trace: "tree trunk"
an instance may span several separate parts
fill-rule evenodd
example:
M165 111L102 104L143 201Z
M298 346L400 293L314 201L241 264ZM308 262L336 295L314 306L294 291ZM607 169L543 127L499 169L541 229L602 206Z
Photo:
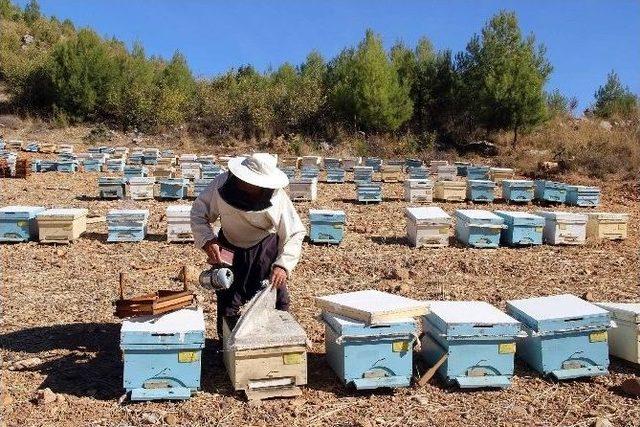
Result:
M514 127L514 131L512 143L512 148L514 148L515 149L517 145L518 131L518 125L515 125Z

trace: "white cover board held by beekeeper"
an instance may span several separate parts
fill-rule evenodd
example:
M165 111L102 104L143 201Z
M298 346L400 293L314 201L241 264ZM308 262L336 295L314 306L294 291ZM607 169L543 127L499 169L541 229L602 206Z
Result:
M428 310L427 303L388 293L375 290L365 290L353 292L316 297L316 305L324 311L348 317L370 324L381 324L398 319L418 317L426 314Z
M275 309L276 291L270 285L259 292L252 300L247 303L240 318L232 330L224 323L223 332L224 362L235 390L243 390L249 400L263 399L275 397L294 397L302 394L298 386L307 384L307 338L306 333L290 313Z

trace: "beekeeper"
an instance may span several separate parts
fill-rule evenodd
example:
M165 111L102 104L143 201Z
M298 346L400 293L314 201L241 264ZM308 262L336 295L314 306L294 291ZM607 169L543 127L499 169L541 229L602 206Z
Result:
M257 153L247 157L236 157L228 161L228 172L220 175L200 194L193 204L190 218L196 246L207 254L209 263L215 265L220 263L220 247L230 249L234 254L232 269L235 280L228 290L217 291L217 334L222 338L223 317L227 320L228 327L233 328L239 316L239 309L259 291L261 282L267 278L277 290L276 309L287 311L290 303L287 281L299 261L305 229L292 203L284 189L288 184L288 178L277 166L276 158L266 153ZM214 234L211 224L220 218L221 229L218 235Z

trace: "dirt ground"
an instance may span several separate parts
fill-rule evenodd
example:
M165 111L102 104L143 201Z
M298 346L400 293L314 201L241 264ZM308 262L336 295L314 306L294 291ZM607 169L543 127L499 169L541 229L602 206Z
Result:
M9 426L115 426L157 424L190 425L338 425L349 426L462 425L508 426L514 425L589 426L602 416L616 425L640 426L640 401L624 395L619 388L621 381L638 375L638 367L614 358L608 377L559 383L547 380L518 361L512 387L502 391L462 391L448 387L438 378L425 387L402 389L391 392L359 393L342 386L324 359L324 329L313 302L316 295L372 288L394 292L418 299L471 299L487 301L503 309L508 299L564 293L580 295L590 291L595 300L629 301L639 299L640 202L632 182L591 182L603 188L601 211L630 212L629 240L621 242L591 242L579 247L540 246L535 248L482 250L464 248L453 242L451 247L438 249L415 249L407 246L401 184L384 184L384 203L377 205L354 204L354 184L320 184L317 202L296 204L306 225L308 208L333 208L346 210L349 225L341 246L304 245L303 256L290 285L293 313L307 332L313 344L308 367L309 384L298 399L248 403L232 389L219 354L212 351L216 340L214 297L203 289L197 289L206 316L208 340L203 358L202 391L188 401L177 403L119 403L122 392L122 364L119 346L119 320L113 316L112 301L117 298L117 272L129 272L128 295L180 285L174 280L179 266L185 263L199 271L205 268L205 257L190 244L167 244L165 238L164 209L171 203L158 201L104 201L96 199L98 173L57 174L49 173L33 175L27 180L0 180L0 205L21 204L85 208L102 216L111 208L150 208L150 236L141 243L106 244L106 223L92 224L78 242L64 247L33 243L0 245L2 260L2 319L0 339L4 393L2 403L3 421ZM55 402L37 405L32 400L36 390L49 387L58 396ZM22 370L8 370L16 361L38 357L34 367ZM534 210L537 206L510 206L496 202L487 209ZM436 203L450 213L467 204ZM404 279L394 279L390 273L395 268Z

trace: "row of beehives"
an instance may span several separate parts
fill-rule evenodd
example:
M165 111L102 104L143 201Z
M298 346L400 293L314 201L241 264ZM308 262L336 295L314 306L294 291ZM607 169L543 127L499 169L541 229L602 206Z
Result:
M167 200L175 200L184 199L190 196L196 197L207 188L207 187L221 171L214 171L211 177L196 179L192 181L186 178L178 178L166 177L157 179L156 177L140 176L131 175L128 177L100 177L98 180L98 197L102 199L122 199L128 194L132 200L147 200L156 197Z
M16 242L39 241L43 243L54 243L65 244L75 241L86 231L88 210L84 208L67 208L49 209L39 206L7 206L0 209L0 242ZM141 241L146 237L149 214L148 209L117 209L109 211L105 218L108 232L107 242L136 242ZM190 215L191 205L173 205L166 208L167 236L167 242L193 242L190 221Z
M516 356L541 374L560 380L607 375L609 367L609 354L640 364L640 303L590 303L568 294L508 301L506 314L485 301L418 301L378 291L360 291L315 298L325 326L325 347L328 364L342 382L359 390L406 387L411 386L414 369L414 349L429 368L417 383L423 385L436 371L446 384L466 389L509 387L513 376ZM290 313L275 310L275 291L266 288L252 300L234 327L224 322L223 345L225 366L235 389L245 391L249 399L300 395L299 387L307 383L307 335ZM204 346L205 326L202 310L189 308L170 313L123 321L121 340L124 362L123 383L132 400L187 399L200 388L202 350ZM162 379L157 377L157 371L163 372Z
M534 213L511 211L494 211L461 209L455 211L455 237L464 245L477 248L495 248L501 245L510 246L540 245L544 242L553 245L565 244L576 245L584 244L586 239L604 239L619 240L627 238L629 214L596 212L585 214L551 211L541 211ZM449 245L449 236L453 218L438 206L410 207L406 208L407 228L407 237L410 244L416 247L444 247ZM338 244L343 240L346 215L342 210L323 210L311 209L309 213L310 229L310 240L315 243L325 243Z

